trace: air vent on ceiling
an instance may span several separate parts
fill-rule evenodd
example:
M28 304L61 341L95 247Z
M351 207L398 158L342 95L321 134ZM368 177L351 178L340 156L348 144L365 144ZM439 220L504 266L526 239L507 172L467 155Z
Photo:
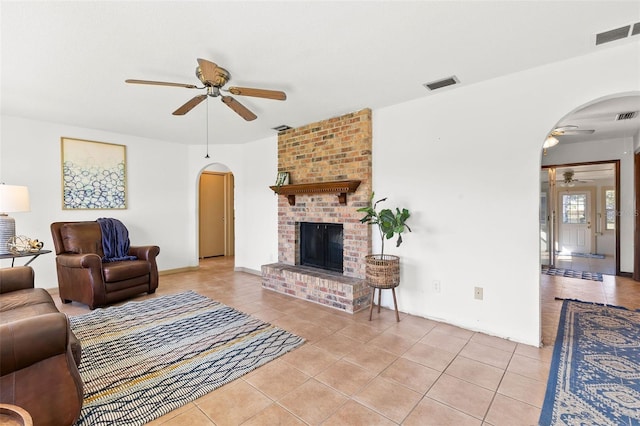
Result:
M629 35L630 25L628 25L623 27L600 33L596 35L596 45L598 45L609 42L625 38Z
M423 86L430 90L434 90L438 89L452 85L458 84L459 82L458 78L456 76L452 76L447 78L423 84Z
M634 24L631 35L636 35L640 34L640 22Z
M617 114L616 119L616 121L633 119L634 118L637 116L638 112L639 111L635 111L631 112L626 112Z
M282 132L291 129L291 127L283 124L284 125L280 125L273 128L272 129L277 131L278 132Z

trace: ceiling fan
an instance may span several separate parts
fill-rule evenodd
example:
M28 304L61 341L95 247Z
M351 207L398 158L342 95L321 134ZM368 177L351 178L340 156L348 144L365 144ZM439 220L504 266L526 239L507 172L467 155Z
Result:
M286 94L281 91L241 87L230 87L224 90L223 88L231 78L230 73L225 69L212 62L199 58L197 58L198 66L196 69L196 75L203 85L202 87L190 84L131 79L124 80L127 83L180 87L190 89L206 89L206 94L197 95L175 110L172 115L183 115L189 112L208 97L220 97L221 101L243 118L248 121L256 120L257 116L251 111L231 96L222 95L221 90L235 95L256 97L277 100L286 100Z
M563 136L587 134L592 134L596 131L592 129L578 129L578 126L572 125L566 125L564 126L556 127L550 134L555 137L556 136Z
M560 182L560 186L565 187L571 187L575 186L576 183L582 183L593 182L593 180L579 180L574 178L574 176L575 172L572 170L568 170L563 173L563 178L561 184Z
M543 154L547 156L547 149L553 147L559 143L558 136L580 135L583 134L591 134L596 131L592 129L587 129L583 130L574 125L566 125L564 126L560 126L551 131L545 140L543 147Z

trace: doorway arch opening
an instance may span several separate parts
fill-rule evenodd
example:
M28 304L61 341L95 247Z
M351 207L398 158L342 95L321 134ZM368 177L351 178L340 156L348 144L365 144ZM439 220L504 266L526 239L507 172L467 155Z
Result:
M636 229L633 201L638 187L634 188L634 150L640 143L640 91L613 94L598 98L577 107L561 118L548 133L559 140L558 144L549 148L541 147L540 235L541 247L540 263L554 266L556 253L568 253L573 252L589 255L606 255L615 264L602 272L612 275L633 272L634 254L633 236ZM573 201L568 193L581 190L588 195L577 195ZM571 235L571 225L575 225L577 231Z
M235 252L235 201L234 176L231 170L225 165L221 163L212 163L203 168L200 172L197 179L197 193L198 253L199 259L221 256L233 256Z
M550 135L554 129L583 131L557 135L559 143L553 147L540 146L541 160L539 217L540 247L540 262L543 273L540 278L541 306L541 333L543 344L554 340L553 329L545 326L545 318L557 309L555 297L584 299L585 295L572 292L574 288L544 274L544 267L555 269L555 274L567 275L562 272L567 260L577 254L578 265L586 265L593 258L592 266L603 261L602 256L614 262L602 275L605 282L614 282L614 275L631 276L632 271L637 274L638 252L633 246L640 227L633 202L640 196L640 185L634 185L640 178L640 167L634 172L634 152L640 148L640 117L627 113L638 110L640 103L640 92L627 92L601 97L577 107L563 117L549 131ZM573 264L571 268L599 272ZM587 285L574 287L580 289L591 287Z

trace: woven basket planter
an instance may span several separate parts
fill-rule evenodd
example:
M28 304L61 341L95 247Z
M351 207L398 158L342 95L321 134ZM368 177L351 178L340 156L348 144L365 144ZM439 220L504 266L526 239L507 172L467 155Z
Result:
M366 282L372 287L384 289L393 288L397 287L400 282L400 270L399 257L391 255L381 255L378 254L365 256L366 266Z

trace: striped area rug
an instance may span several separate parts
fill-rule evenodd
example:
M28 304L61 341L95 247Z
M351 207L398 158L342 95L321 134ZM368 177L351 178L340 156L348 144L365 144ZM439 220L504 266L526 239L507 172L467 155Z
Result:
M88 314L70 317L71 328L82 343L82 361L79 368L85 391L83 407L77 425L142 425L202 396L301 345L305 341L299 337L194 292L164 296L140 302L130 302L121 306L95 310Z
M542 273L547 275L568 277L588 280L599 281L603 281L603 277L601 273L595 273L583 271L577 271L568 269L558 268L551 268L544 266L542 268Z

